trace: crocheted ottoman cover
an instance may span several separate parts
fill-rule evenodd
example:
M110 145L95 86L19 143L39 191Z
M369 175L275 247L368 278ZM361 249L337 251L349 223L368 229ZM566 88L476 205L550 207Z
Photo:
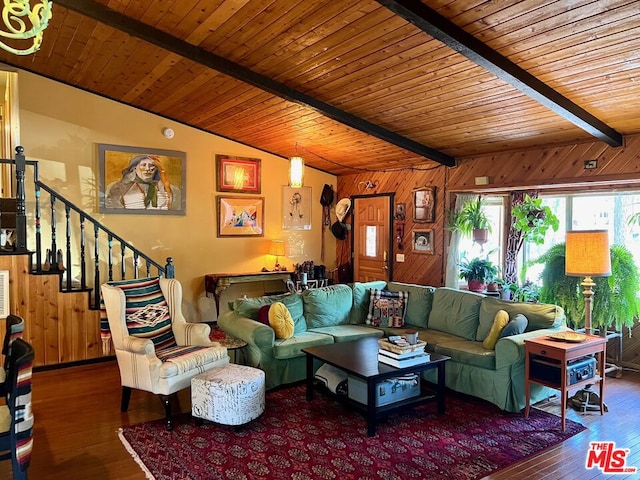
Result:
M208 420L225 425L241 425L257 418L265 411L265 372L259 369L230 363L224 366L210 370L193 378L191 384L192 416Z

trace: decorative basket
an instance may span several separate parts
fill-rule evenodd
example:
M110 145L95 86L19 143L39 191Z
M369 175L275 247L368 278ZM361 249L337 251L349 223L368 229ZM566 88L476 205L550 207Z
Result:
M419 340L416 345L399 346L392 343L385 339L379 339L378 342L382 349L396 353L401 354L409 352L424 351L427 344L425 341Z

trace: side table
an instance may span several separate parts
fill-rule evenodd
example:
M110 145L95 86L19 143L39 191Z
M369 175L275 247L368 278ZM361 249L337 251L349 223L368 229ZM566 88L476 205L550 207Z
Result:
M229 352L230 350L233 354L232 361L234 363L238 363L237 359L238 353L242 353L242 362L243 366L247 361L245 348L247 347L247 342L242 340L231 337L224 337L226 338L214 340L220 343L220 345L226 347Z
M525 409L524 416L528 419L530 407L530 383L533 382L560 390L561 394L561 421L562 431L565 431L565 418L569 389L575 389L590 384L599 383L600 404L599 404L601 416L605 412L604 399L604 386L605 378L604 371L607 339L599 336L585 335L586 340L578 343L552 340L547 336L543 336L525 340ZM578 381L572 384L568 383L568 366L570 361L582 358L593 354L597 355L597 371L594 377ZM531 374L531 360L536 357L544 360L548 360L559 369L556 376L544 378L539 378Z

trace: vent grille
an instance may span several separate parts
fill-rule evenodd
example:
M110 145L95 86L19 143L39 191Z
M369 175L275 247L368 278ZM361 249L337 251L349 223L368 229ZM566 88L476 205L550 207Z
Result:
M0 318L4 319L7 318L10 312L9 303L9 270L0 270Z

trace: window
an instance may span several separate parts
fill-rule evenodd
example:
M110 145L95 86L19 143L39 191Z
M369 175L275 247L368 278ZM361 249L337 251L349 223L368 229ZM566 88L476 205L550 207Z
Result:
M636 192L629 193L576 194L566 195L540 195L544 204L550 206L560 220L560 227L557 232L549 231L543 245L524 244L522 260L524 264L539 257L555 244L564 242L567 230L579 230L600 229L609 230L609 243L623 245L634 254L635 263L640 270L640 255L635 252L640 252L640 223L629 223L629 219L640 211L640 193ZM526 279L538 283L543 265L533 265L526 268Z
M484 258L488 257L494 265L501 266L503 253L503 240L504 234L503 230L504 222L504 204L503 197L499 196L487 196L483 198L485 202L484 211L489 219L492 229L486 244L482 245L474 242L471 238L465 237L461 237L459 241L459 247L460 259L464 258L471 259L478 257Z
M376 257L377 253L377 226L366 226L365 251L365 256L370 257Z

